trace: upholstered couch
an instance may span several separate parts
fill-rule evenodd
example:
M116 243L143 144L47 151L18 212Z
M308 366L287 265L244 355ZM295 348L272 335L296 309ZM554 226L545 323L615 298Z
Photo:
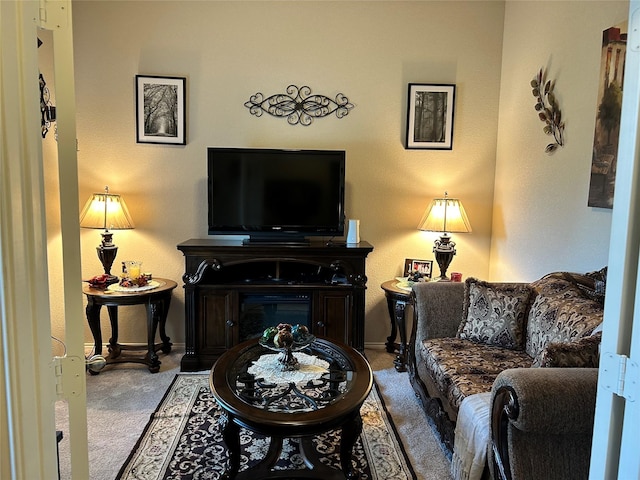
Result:
M443 443L450 452L454 452L456 425L460 408L465 399L485 398L487 406L487 426L491 440L487 446L485 477L552 479L587 478L596 394L597 371L606 274L604 270L583 275L561 272L550 274L532 283L490 283L471 278L462 283L437 282L417 283L413 286L414 318L408 353L409 378L427 414L433 421Z

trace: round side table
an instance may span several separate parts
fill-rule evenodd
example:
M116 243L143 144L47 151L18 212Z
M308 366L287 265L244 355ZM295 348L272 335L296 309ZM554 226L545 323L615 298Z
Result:
M170 353L172 344L165 332L165 326L173 289L178 285L170 279L153 278L160 286L149 290L129 292L95 289L87 284L83 285L83 293L87 298L86 316L95 342L94 353L100 356L102 352L102 336L100 322L100 312L103 305L107 307L112 332L108 347L109 354L106 360L108 364L129 362L147 364L151 373L158 373L161 363L158 358L157 351L161 350L165 354ZM138 346L118 345L118 306L145 305L147 317L147 347L144 357L122 354L122 350L142 350ZM159 330L161 343L155 344L156 330ZM93 374L100 373L89 371Z
M391 324L391 333L386 342L386 350L391 353L397 350L398 352L394 364L397 371L402 372L406 371L406 350L407 346L406 327L406 306L411 304L411 291L398 288L398 280L390 280L383 283L381 287L385 292ZM396 343L396 338L399 332L400 343Z

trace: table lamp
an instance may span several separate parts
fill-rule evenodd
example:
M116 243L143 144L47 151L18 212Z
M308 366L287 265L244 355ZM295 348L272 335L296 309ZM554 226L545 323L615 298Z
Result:
M455 243L451 241L450 232L455 233L467 233L472 231L470 224L463 206L460 200L448 197L448 193L445 192L445 198L437 198L433 200L425 212L418 226L418 230L427 231L442 232L440 238L435 240L433 250L435 257L440 269L440 277L435 280L439 281L449 281L446 272L456 252Z
M80 226L84 228L105 229L101 234L102 240L100 245L96 247L98 256L103 266L105 274L109 276L107 283L116 283L117 277L111 274L111 268L117 253L118 248L112 241L113 233L109 230L133 229L134 225L123 198L119 195L109 193L109 187L106 185L104 193L94 193L87 201L80 215Z

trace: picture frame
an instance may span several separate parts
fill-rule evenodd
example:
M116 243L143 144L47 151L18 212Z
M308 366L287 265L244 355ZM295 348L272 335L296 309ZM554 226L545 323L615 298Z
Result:
M456 85L452 84L424 84L410 83L408 87L408 103L407 112L406 149L421 149L448 150L452 149L455 96Z
M589 207L613 209L618 158L623 92L623 81L625 69L625 64L624 60L627 49L628 22L625 21L602 31L602 44L598 46L601 57L600 61L601 65L597 103L595 110L595 123L593 143L591 158L591 170L587 203ZM612 50L618 53L612 56ZM615 76L611 77L611 72L615 72Z
M407 277L417 271L422 274L423 277L432 278L433 264L433 260L409 259L405 259L404 267L403 276Z
M136 75L135 79L136 93L136 143L175 145L186 145L186 77L180 77L143 75Z

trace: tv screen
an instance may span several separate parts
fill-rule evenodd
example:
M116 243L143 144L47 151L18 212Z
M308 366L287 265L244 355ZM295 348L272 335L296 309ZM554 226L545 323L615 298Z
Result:
M301 242L308 236L341 236L344 232L345 152L336 150L295 150L228 148L209 147L208 155L208 233L215 234L249 235L250 242Z

